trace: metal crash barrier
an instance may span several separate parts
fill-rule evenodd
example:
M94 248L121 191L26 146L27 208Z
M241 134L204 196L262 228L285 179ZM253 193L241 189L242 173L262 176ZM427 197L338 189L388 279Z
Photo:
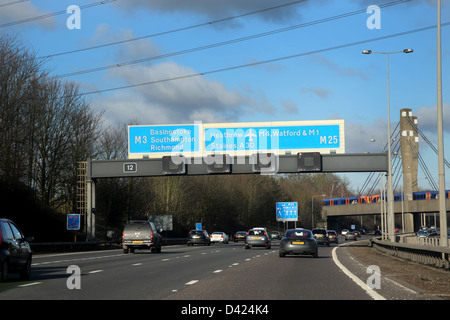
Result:
M405 243L395 243L390 241L378 239L371 239L371 245L378 250L389 255L400 258L440 268L450 269L450 247L435 246Z

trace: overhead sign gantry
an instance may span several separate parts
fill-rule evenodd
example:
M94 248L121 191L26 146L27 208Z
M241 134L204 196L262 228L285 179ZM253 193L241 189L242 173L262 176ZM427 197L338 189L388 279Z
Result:
M326 121L305 121L205 124L198 122L186 125L128 126L128 159L118 160L98 160L88 159L87 168L87 221L88 239L95 239L95 180L104 178L145 177L176 175L243 174L264 174L318 172L388 172L387 154L345 154L344 120L328 120Z

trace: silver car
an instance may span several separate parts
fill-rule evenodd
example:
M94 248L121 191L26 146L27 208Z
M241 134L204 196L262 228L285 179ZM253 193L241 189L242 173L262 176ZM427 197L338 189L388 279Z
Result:
M132 220L127 223L124 229L123 234L123 252L126 253L130 252L134 253L135 249L149 249L153 252L159 253L161 252L162 240L161 236L155 226L152 222L145 220Z
M281 239L280 243L279 252L279 257L285 257L286 254L297 255L312 255L312 257L317 258L318 256L318 244L311 231L306 229L291 229L286 231L285 236Z
M271 240L268 234L264 229L260 228L254 228L256 229L251 229L249 230L245 239L245 249L249 249L253 247L265 247L266 249L270 249L271 247Z

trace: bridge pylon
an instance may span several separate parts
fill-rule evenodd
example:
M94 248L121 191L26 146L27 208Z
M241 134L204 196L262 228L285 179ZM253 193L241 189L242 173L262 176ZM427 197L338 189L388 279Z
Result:
M407 108L400 109L400 143L402 159L403 176L404 208L404 228L403 232L415 232L413 215L411 212L410 205L413 200L413 192L418 191L418 158L419 146L418 133L414 128L417 124L417 117L412 115L412 110Z

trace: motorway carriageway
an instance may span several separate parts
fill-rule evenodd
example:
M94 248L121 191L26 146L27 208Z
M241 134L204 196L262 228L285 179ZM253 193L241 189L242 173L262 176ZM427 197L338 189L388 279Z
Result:
M341 238L340 245L320 246L318 259L307 256L287 256L281 259L278 255L278 241L272 241L272 249L255 248L246 251L242 242L189 247L185 245L169 246L163 247L160 255L146 250L138 251L134 254L123 254L122 249L58 254L34 255L31 278L24 282L17 275L10 274L7 283L0 283L0 300L20 300L24 299L43 300L115 300L213 300L371 300L396 299L419 299L417 294L403 286L386 280L382 276L381 289L368 289L367 282L372 274L349 254L346 248L347 243ZM77 278L73 271L73 266L80 269L81 275ZM75 284L79 284L79 288L70 289Z

